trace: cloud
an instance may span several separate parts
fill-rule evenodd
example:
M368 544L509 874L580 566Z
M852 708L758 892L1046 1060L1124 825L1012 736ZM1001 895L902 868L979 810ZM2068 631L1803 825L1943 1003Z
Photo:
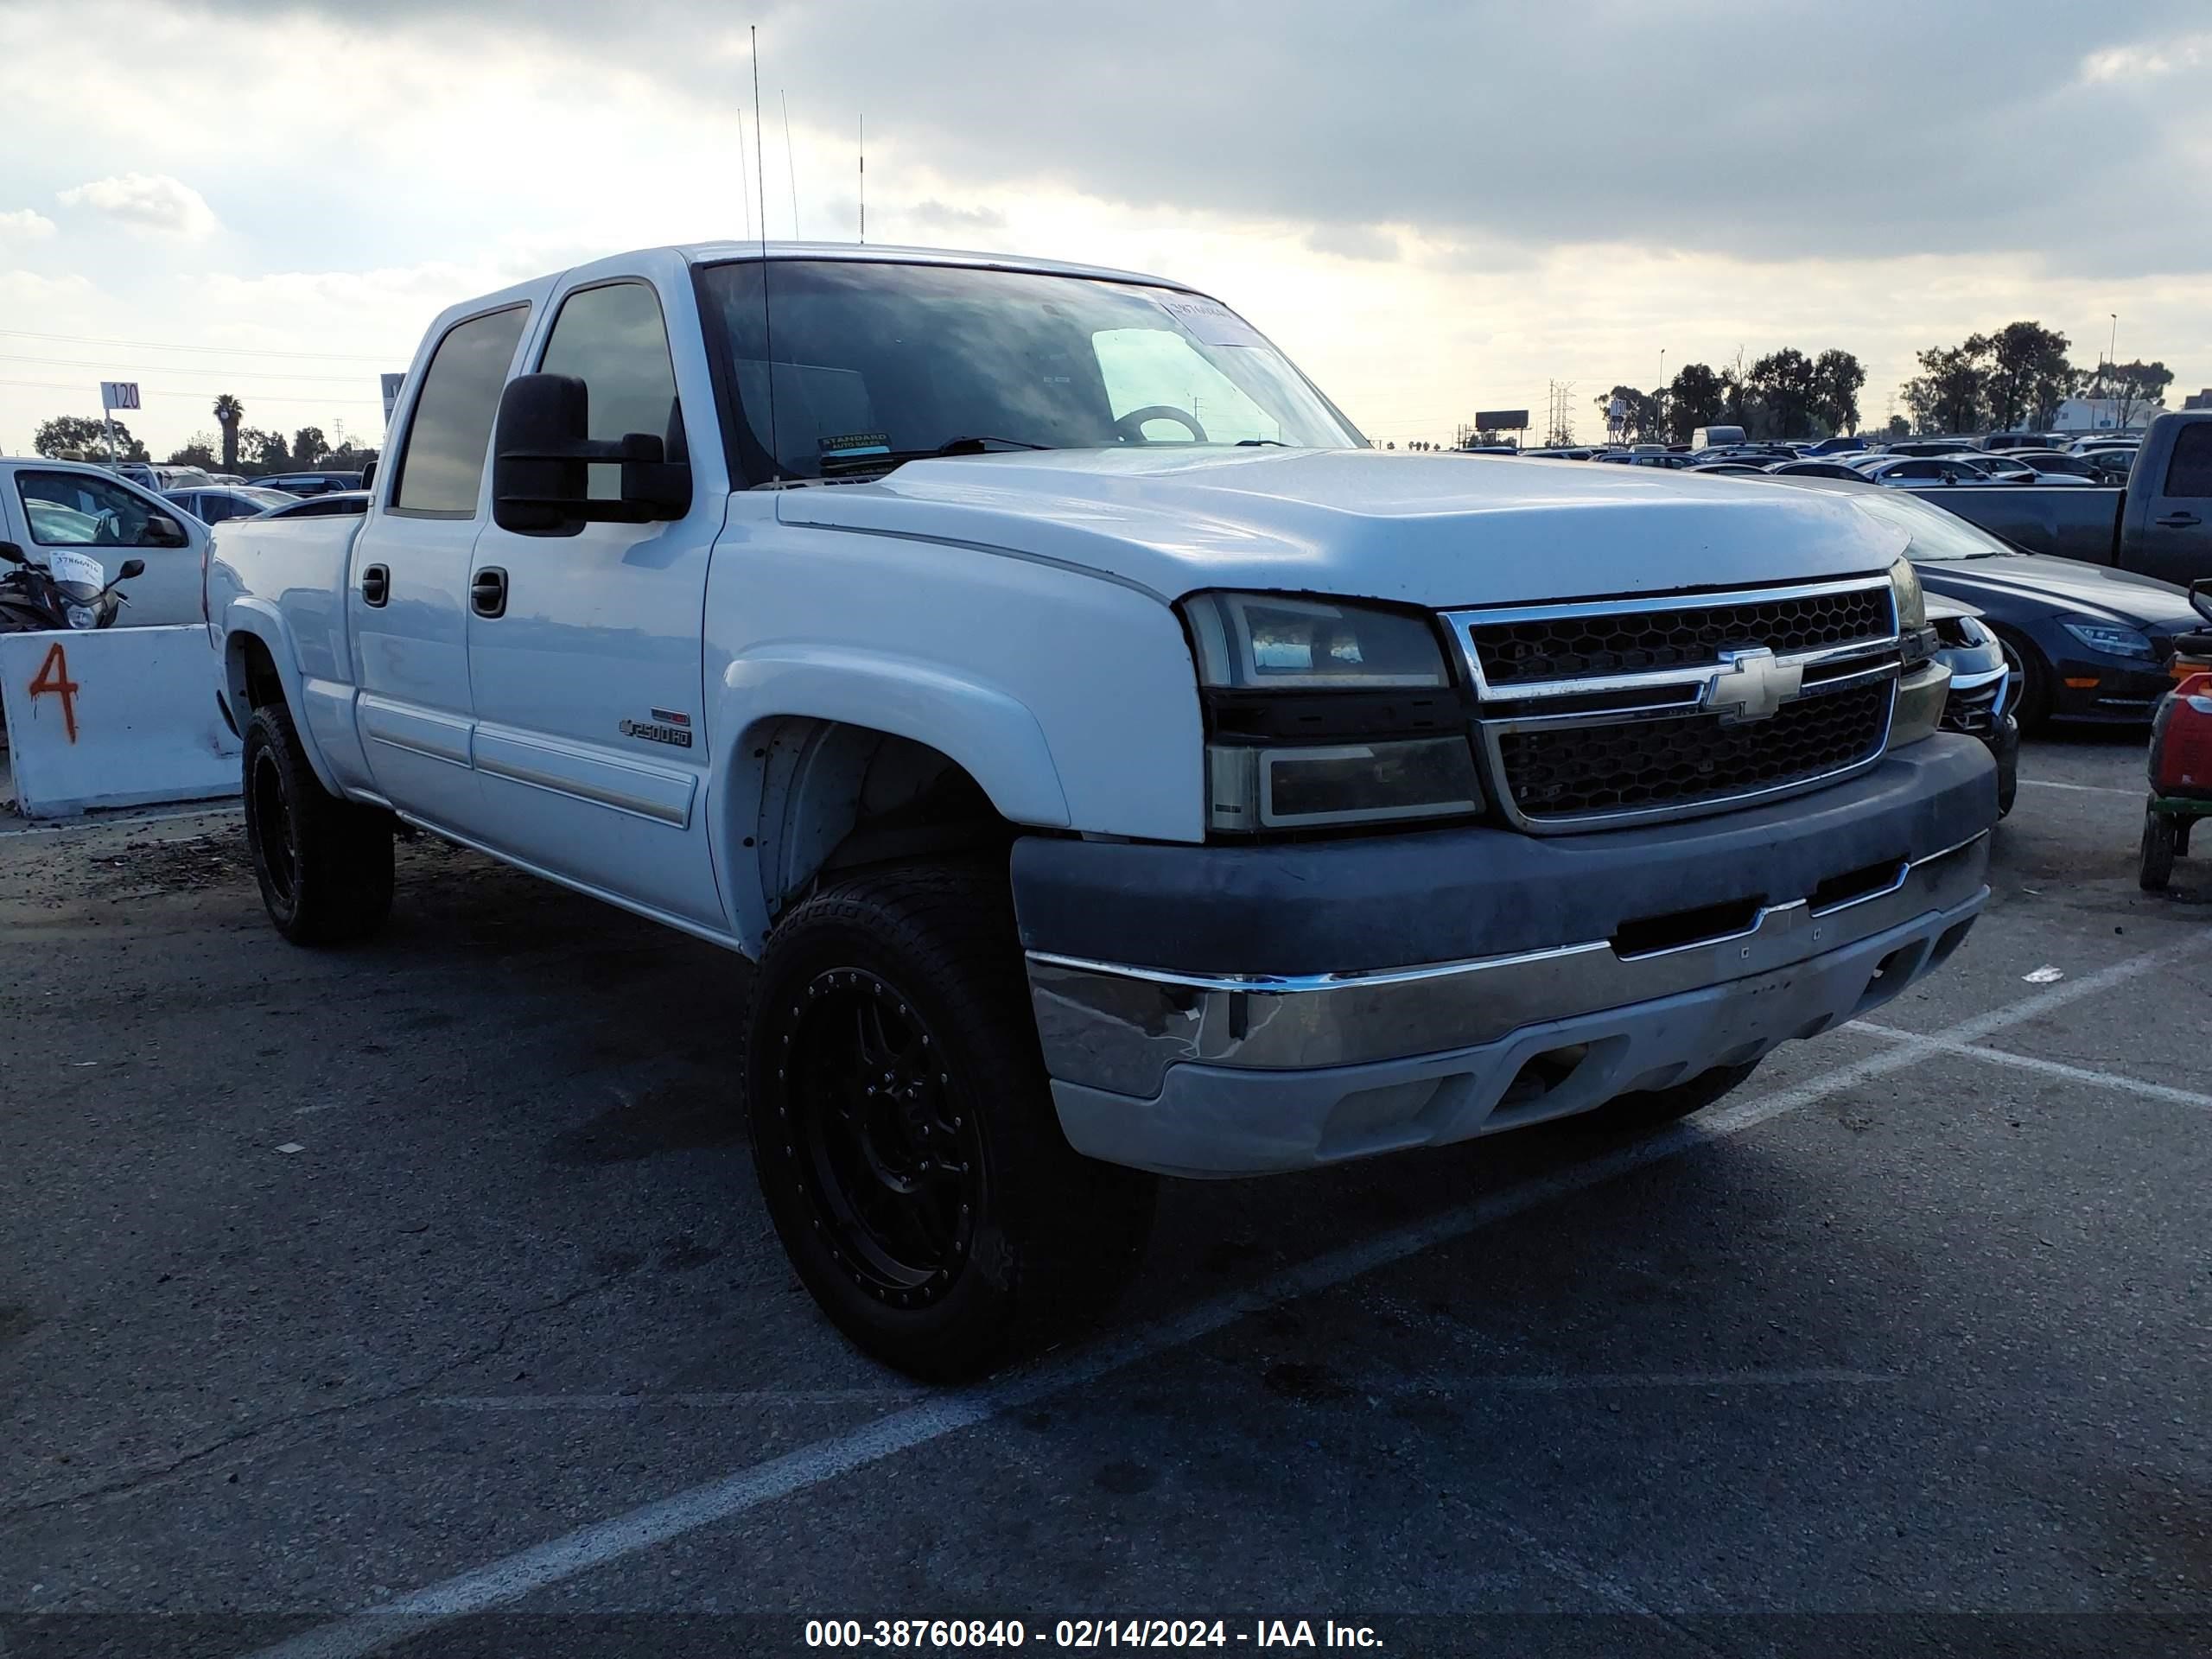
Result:
M897 216L928 232L961 234L1004 230L1008 223L1004 213L988 207L963 207L931 199L912 205Z
M193 240L203 239L220 227L213 213L198 190L169 175L132 172L102 179L59 192L57 198L65 207L86 208L132 229L176 236Z
M1396 261L1402 256L1403 247L1396 233L1385 227L1350 224L1333 224L1316 227L1306 236L1306 245L1315 251L1349 259L1377 262Z
M37 241L52 238L57 232L54 222L33 210L22 209L0 213L0 239L11 239L22 242Z
M2082 61L2082 79L2090 83L2127 83L2164 77L2181 68L2197 67L2204 59L2206 37L2190 37L2161 43L2121 45L2094 52Z

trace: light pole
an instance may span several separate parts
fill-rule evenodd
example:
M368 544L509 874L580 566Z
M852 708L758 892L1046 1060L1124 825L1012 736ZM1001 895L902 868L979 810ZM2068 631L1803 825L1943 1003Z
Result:
M1655 394L1655 416L1658 429L1656 439L1662 444L1667 442L1664 407L1667 388L1667 383L1664 369L1666 348L1660 348L1658 383Z

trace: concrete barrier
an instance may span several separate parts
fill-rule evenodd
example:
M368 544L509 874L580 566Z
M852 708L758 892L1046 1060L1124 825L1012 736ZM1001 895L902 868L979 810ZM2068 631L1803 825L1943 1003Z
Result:
M0 713L4 713L18 811L33 818L67 817L91 810L234 796L239 791L241 745L222 717L217 701L221 662L200 626L0 634Z

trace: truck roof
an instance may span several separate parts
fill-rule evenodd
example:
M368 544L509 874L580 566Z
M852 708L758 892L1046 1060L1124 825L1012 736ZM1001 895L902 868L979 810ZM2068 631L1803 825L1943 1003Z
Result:
M690 264L700 264L766 257L773 260L837 260L859 263L925 264L969 266L1131 282L1196 292L1179 282L1145 273L1008 254L883 245L820 242L721 240L678 245L672 250Z

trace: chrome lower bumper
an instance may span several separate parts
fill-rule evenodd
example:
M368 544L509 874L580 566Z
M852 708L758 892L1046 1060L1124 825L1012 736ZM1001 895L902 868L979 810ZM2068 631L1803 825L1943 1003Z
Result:
M1522 1027L1630 1007L1786 969L1924 919L1977 908L1986 874L1987 834L1898 867L1887 882L1823 906L1808 898L1762 907L1742 930L1654 950L1624 952L1612 940L1587 941L1517 955L1356 974L1273 977L1204 975L1031 952L1027 960L1033 1003L1047 1069L1056 1082L1141 1100L1160 1096L1171 1068L1186 1064L1261 1072L1357 1065L1490 1045Z

